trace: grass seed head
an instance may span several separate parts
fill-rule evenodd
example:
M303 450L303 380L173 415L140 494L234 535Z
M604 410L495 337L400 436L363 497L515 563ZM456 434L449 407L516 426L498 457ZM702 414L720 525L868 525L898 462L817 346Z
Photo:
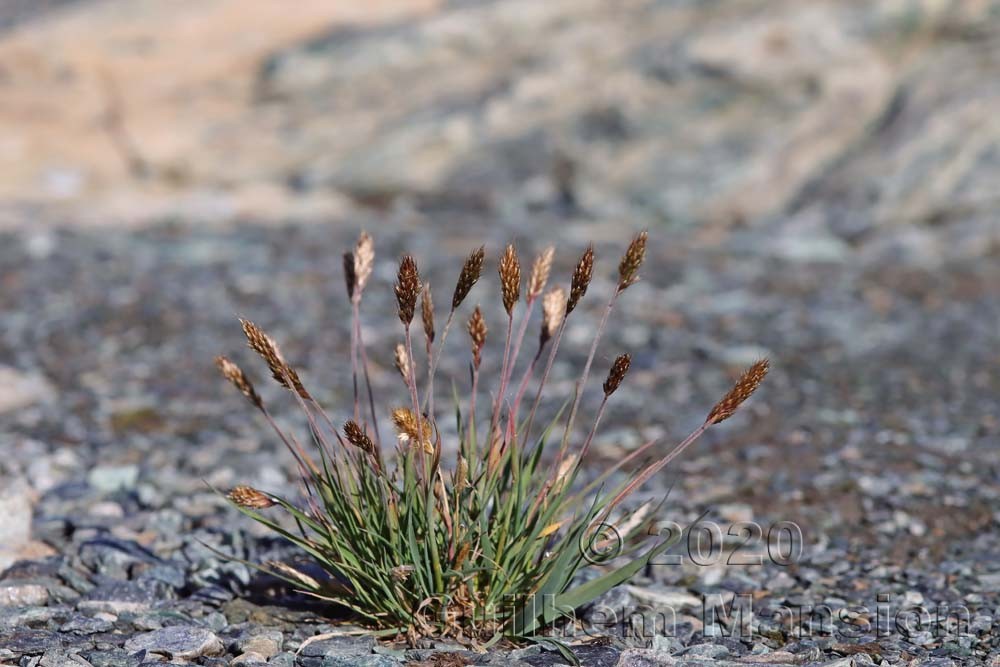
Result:
M275 380L282 386L296 392L303 399L310 400L311 396L306 390L297 373L284 359L276 342L251 321L240 319L249 347L259 354L267 364Z
M555 250L554 246L549 246L537 256L534 262L528 285L527 299L532 302L541 294L545 287L549 277Z
M374 243L372 238L367 232L363 231L360 234L352 254L353 266L353 270L355 282L352 297L359 299L373 271L374 259Z
M566 293L562 287L554 287L547 292L543 298L542 303L542 308L543 314L540 338L540 345L544 346L555 334L562 322L565 316L567 304Z
M357 288L357 278L355 268L354 254L351 252L345 252L342 257L346 290L349 299L353 299Z
M619 265L619 272L618 291L622 291L633 284L638 280L638 271L642 264L645 255L648 233L644 231L638 234L634 237L622 258Z
M414 315L417 299L420 289L420 279L416 263L411 255L407 254L402 257L398 271L397 280L394 289L397 300L399 319L406 327L411 323Z
M513 244L508 244L500 260L499 271L503 303L506 311L510 315L520 295L520 289L521 273L519 260Z
M485 343L488 330L479 305L477 305L468 323L468 331L471 338L474 368L478 369L481 362L481 353Z
M253 385L242 370L233 362L223 356L216 356L215 363L224 377L243 393L252 404L259 409L263 410L263 404L262 400L256 391Z
M745 400L750 397L763 381L769 370L769 361L762 358L746 369L730 390L713 408L706 419L707 424L717 424L731 417Z
M426 339L429 343L433 343L435 336L435 332L433 312L433 301L430 286L428 282L424 287L421 293L421 314L423 327Z
M401 407L393 410L391 417L397 432L397 437L402 444L422 442L425 452L433 453L433 446L431 442L432 430L429 420L425 418L420 420L420 427L423 432L423 438L418 438L417 431L418 426L416 417L410 408Z
M348 442L365 452L371 455L375 455L376 451L374 443L361 426L352 420L348 420L344 425L343 429Z
M594 256L593 245L589 245L581 257L574 271L571 282L570 296L567 302L566 311L567 316L575 309L581 299L585 294L591 281L593 272Z
M273 498L262 492L252 487L245 485L238 485L231 490L227 496L232 502L241 507L251 509L265 509L273 506L277 503Z
M608 397L616 391L628 372L631 359L629 354L625 353L618 356L613 363L610 369L607 377L603 385L605 396Z
M395 347L394 353L395 361L395 365L403 380L408 382L410 373L410 359L406 347L403 343L398 343Z
M452 310L457 309L467 296L470 291L479 279L481 275L483 267L485 254L485 247L481 246L473 251L465 261L455 288L452 304Z

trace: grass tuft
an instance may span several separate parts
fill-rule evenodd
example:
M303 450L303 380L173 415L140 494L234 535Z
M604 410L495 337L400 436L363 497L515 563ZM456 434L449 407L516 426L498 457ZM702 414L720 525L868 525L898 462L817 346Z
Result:
M399 406L401 396L374 396L368 378L368 356L362 337L359 306L374 263L374 243L366 232L344 257L345 286L352 306L351 351L355 403L337 409L340 429L307 389L274 340L249 320L241 320L250 347L262 357L274 379L296 400L308 419L311 453L272 419L247 374L225 356L215 359L221 374L257 408L294 458L301 478L302 498L288 499L240 484L227 495L233 506L300 547L327 574L325 579L274 561L257 566L302 591L342 608L371 628L415 639L451 637L475 646L504 637L533 639L571 612L639 571L671 544L663 541L644 549L641 538L651 510L648 504L631 513L619 509L624 500L695 441L708 428L729 418L761 383L769 368L765 359L750 367L689 437L669 451L650 458L614 489L600 486L625 465L655 450L650 442L603 473L583 490L576 482L609 401L626 379L632 358L625 352L615 358L603 383L601 403L585 436L572 429L598 344L618 297L636 281L646 252L647 233L634 237L619 263L617 284L606 306L572 397L558 397L573 407L564 423L558 418L535 434L532 424L569 318L586 294L596 265L592 245L581 256L566 287L547 288L555 249L547 248L537 256L527 282L523 309L516 307L521 295L521 267L515 247L508 244L499 260L500 289L507 322L502 364L496 377L480 377L488 330L481 306L474 306L467 322L469 385L457 392L447 416L435 413L434 373L455 315L482 275L486 249L475 249L462 266L442 334L436 337L430 284L422 284L414 258L407 254L401 258L394 290L404 341L388 352L404 380L409 405ZM584 546L596 539L603 546L609 520L629 549L628 562L581 585L574 585L580 570L600 566ZM535 353L519 365L525 334L536 301L541 301L541 328ZM427 364L413 357L411 327L419 297ZM379 410L394 426L396 438L383 443L378 430ZM538 386L528 417L520 417L521 400L532 382ZM455 428L443 443L438 418L455 418ZM481 390L492 395L486 415L475 411ZM359 373L368 387L368 415L361 410ZM540 377L534 375L545 348L549 354ZM549 445L560 428L561 439L555 452ZM520 382L512 382L514 369L522 367Z

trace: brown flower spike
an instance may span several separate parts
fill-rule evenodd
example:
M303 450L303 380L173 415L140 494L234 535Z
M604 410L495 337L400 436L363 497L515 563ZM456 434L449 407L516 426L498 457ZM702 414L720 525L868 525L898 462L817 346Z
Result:
M510 315L520 295L520 288L521 274L519 261L513 244L508 244L500 260L499 271L503 303L506 311Z
M352 444L368 454L375 455L376 451L375 445L371 439L359 425L354 420L348 420L343 427L344 433L348 441Z
M485 343L488 330L479 305L477 305L468 323L468 330L472 343L473 362L474 368L478 369L481 362L481 353Z
M252 487L245 485L238 485L229 492L228 497L230 500L241 507L252 509L265 509L273 506L277 503L268 495Z
M616 358L603 385L605 396L608 397L616 391L628 372L631 359L629 354L625 353Z
M481 246L469 255L464 264L454 291L452 306L452 310L456 309L464 300L472 288L480 278L484 262L485 252L485 247Z
M585 295L593 274L594 254L593 246L590 244L581 257L574 271L571 282L570 295L566 307L566 314L567 316L575 309L581 298Z
M413 319L418 295L420 291L420 279L416 263L411 255L407 254L402 257L398 271L397 280L394 289L397 300L399 318L405 326L409 326Z
M435 336L435 332L433 312L433 301L430 286L428 282L424 287L421 293L421 312L423 329L428 342L433 343Z
M310 400L311 396L306 390L297 373L284 359L275 341L251 321L240 319L241 324L250 347L264 359L272 373L273 378L282 386L294 391L303 399Z
M749 367L740 377L729 392L714 406L706 419L706 424L712 425L717 424L731 417L745 400L750 397L763 381L769 370L769 360L761 359Z
M638 279L638 271L643 261L645 253L648 233L645 230L634 237L619 264L619 273L618 292L622 291L635 283Z
M234 363L224 356L216 356L215 363L224 377L234 385L238 390L242 392L253 405L259 409L263 410L263 402L250 381L242 370Z

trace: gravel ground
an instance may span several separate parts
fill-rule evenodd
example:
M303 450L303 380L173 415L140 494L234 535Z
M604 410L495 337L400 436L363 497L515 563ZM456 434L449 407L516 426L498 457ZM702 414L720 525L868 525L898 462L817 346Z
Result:
M916 249L888 232L846 252L830 252L823 239L789 248L767 238L768 229L653 229L642 282L627 293L596 363L600 369L623 348L633 351L633 371L620 392L592 455L594 470L653 436L668 445L696 425L739 367L766 353L775 369L748 409L714 431L669 472L649 484L643 498L672 491L660 519L685 524L701 514L728 537L723 555L681 548L679 564L657 564L581 613L580 655L586 665L828 664L969 664L1000 651L994 620L1000 612L998 421L1000 326L1000 268L994 244L973 257L950 255L965 227L925 229L928 242ZM512 238L527 252L552 240L560 246L554 275L563 280L588 239L597 242L598 273L555 370L555 390L567 390L630 233L619 225L572 218L554 205L523 225L499 225L455 211L421 211L416 207L337 225L200 228L174 224L133 232L22 230L0 238L0 373L0 469L7 484L0 492L0 662L24 665L134 665L164 659L202 664L343 665L560 664L558 654L535 649L445 656L449 645L412 649L349 634L303 645L308 637L344 627L317 607L237 564L218 558L210 547L251 560L296 556L228 509L207 487L245 482L273 490L289 488L289 458L212 368L212 355L227 352L264 377L242 342L236 317L249 315L274 334L327 405L346 405L346 306L338 256L363 225L375 234L379 260L366 301L366 331L381 392L403 396L390 361L396 337L389 286L399 252L413 250L438 291L448 291L466 251L483 240L495 255ZM802 539L790 555L776 540L784 521L799 526ZM483 281L473 294L500 321L494 281ZM296 412L269 386L264 394L286 420ZM996 231L988 224L974 231L987 239ZM583 406L596 408L596 386ZM458 376L458 358L443 371Z

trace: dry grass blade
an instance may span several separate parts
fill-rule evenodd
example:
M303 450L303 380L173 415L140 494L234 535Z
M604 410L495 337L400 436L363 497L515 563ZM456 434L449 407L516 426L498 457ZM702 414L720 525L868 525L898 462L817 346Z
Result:
M297 373L284 359L276 342L255 324L248 320L241 319L240 321L250 347L262 357L267 364L274 378L280 385L296 392L303 399L310 400L311 396L306 390Z
M435 336L435 332L433 312L433 301L430 286L428 282L424 287L421 293L421 312L423 329L428 342L433 343Z
M762 358L746 369L730 390L713 408L706 419L706 424L717 424L731 417L745 400L750 397L763 381L769 370L769 360Z
M542 308L543 314L540 338L540 345L544 346L555 334L561 324L566 312L567 303L566 292L562 287L555 287L547 292L543 298L542 303Z
M585 294L592 278L594 261L594 253L593 246L590 244L581 257L574 271L571 281L570 295L566 307L566 314L567 316L575 309L579 302Z
M481 353L485 343L488 330L479 305L477 305L468 323L468 331L472 342L473 362L475 368L479 368L481 361Z
M512 312L513 308L519 298L521 277L520 264L513 244L508 244L500 260L499 268L503 305L509 316Z
M453 296L452 309L457 309L467 296L480 277L482 272L485 255L485 247L481 246L469 255L464 264L457 282Z
M529 281L528 285L527 300L534 301L544 290L548 280L554 256L555 249L554 246L549 246L535 259Z
M227 496L232 502L241 507L252 509L265 509L277 505L276 501L266 494L252 487L245 485L238 485L231 490Z
M233 362L223 356L216 356L215 363L224 377L234 385L238 390L242 392L253 405L259 409L263 409L263 404L262 400L256 391L253 385L242 370Z
M621 291L635 283L638 279L638 272L643 261L646 249L648 232L644 231L634 237L622 258L619 265L619 273L618 290Z
M631 359L629 354L625 353L616 358L603 385L603 389L606 397L614 393L618 388L628 372Z
M416 263L411 255L407 254L402 257L398 271L397 280L394 289L397 300L399 319L407 327L412 321L420 288L419 274Z

